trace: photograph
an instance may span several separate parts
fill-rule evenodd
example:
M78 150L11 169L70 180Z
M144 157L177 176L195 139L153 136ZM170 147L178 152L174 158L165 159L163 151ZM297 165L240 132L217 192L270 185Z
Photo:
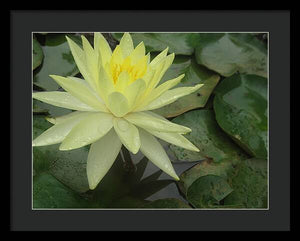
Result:
M269 210L269 43L270 39L269 32L184 32L71 32L32 32L32 163L31 182L32 210L158 210L181 210L185 211L206 210Z

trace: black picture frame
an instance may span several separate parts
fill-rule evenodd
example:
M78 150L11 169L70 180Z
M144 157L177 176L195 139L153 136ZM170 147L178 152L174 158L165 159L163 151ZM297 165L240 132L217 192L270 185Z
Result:
M290 11L163 11L137 11L108 11L33 11L10 11L10 138L10 230L16 231L154 231L290 231L290 81ZM124 31L169 32L269 32L269 157L269 210L194 210L190 211L178 210L62 210L32 210L31 189L32 112L31 99L32 87L31 72L31 38L32 32L48 32L46 31L69 32L120 32Z

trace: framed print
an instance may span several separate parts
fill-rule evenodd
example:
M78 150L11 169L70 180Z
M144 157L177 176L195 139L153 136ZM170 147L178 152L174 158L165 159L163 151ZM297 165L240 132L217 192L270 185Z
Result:
M275 12L201 11L85 11L81 12L43 11L12 11L11 48L12 63L11 80L13 103L11 132L13 143L11 163L12 175L11 198L11 226L13 230L237 230L288 230L289 224L289 132L285 130L289 125L289 99L282 96L289 96L289 11ZM102 21L109 18L113 21Z

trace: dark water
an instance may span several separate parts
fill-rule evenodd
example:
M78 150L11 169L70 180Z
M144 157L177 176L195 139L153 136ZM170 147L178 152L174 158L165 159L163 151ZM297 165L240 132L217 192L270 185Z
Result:
M170 184L164 188L158 191L146 199L146 200L150 200L152 201L157 199L170 198L177 198L184 201L186 200L180 195L177 185L175 183L175 182ZM195 165L195 163L174 163L173 166L178 176L183 172L191 167ZM155 165L148 161L147 166L145 170L144 177L148 176L152 174L157 171L158 171L158 167L155 166ZM162 173L158 180L173 180L166 173Z
M159 190L150 196L146 198L146 200L153 201L158 199L169 198L176 198L186 202L186 201L182 196L180 193L175 181L165 187ZM181 162L176 159L175 155L172 155L172 152L169 151L169 144L165 142L160 140L161 145L162 144L164 148L167 152L170 159L171 160L176 173L179 176L185 171L189 169L199 162L200 160L196 162ZM147 178L160 170L157 166L152 163L151 161L147 160L147 164L142 177L141 179ZM140 152L139 151L136 155L130 154L130 155L134 164L138 164L144 157L144 155ZM156 179L159 180L168 180L173 181L173 178L171 177L167 174L163 172L162 172L160 176Z

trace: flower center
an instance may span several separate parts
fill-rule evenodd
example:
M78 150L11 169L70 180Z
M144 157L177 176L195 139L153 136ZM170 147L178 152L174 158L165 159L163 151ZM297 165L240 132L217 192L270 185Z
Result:
M122 64L116 63L111 63L111 72L114 83L115 85L117 82L119 77L122 72L127 72L130 78L129 84L130 83L131 83L138 79L143 77L146 72L147 68L147 66L146 62L142 60L137 63L133 65L132 65L130 57L129 57L125 59Z

